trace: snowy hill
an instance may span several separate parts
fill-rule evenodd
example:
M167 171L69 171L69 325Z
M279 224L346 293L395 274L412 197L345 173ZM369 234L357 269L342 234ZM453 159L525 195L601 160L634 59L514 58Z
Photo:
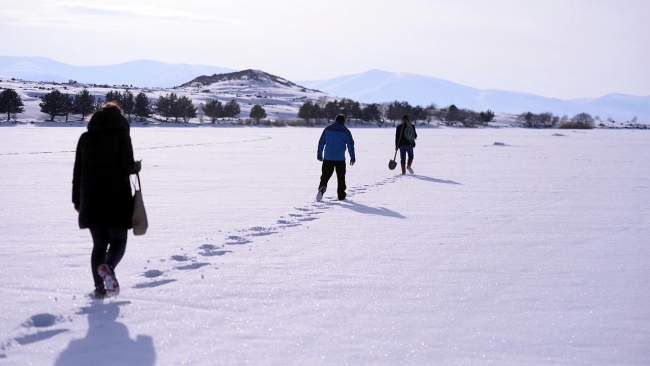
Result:
M242 71L222 74L215 74L211 76L200 76L189 82L182 85L180 87L196 86L212 86L216 84L223 85L232 85L233 81L245 82L250 87L255 87L272 88L276 87L283 88L298 89L302 91L307 91L307 89L283 78L258 70L247 69ZM308 91L320 92L316 90L310 90Z
M454 104L459 107L477 110L491 109L498 112L517 114L528 111L539 113L550 112L560 115L566 114L570 116L583 112L599 116L603 119L610 117L622 121L629 121L636 115L640 121L650 122L650 96L643 97L621 94L611 94L595 99L564 100L544 97L532 94L498 90L482 90L427 76L407 73L394 73L377 70L371 70L364 73L343 76L327 80L298 82L307 87L321 90L326 93L354 99L366 103L406 100L413 104L425 105L432 103L444 107Z
M171 64L148 60L140 60L113 65L99 66L75 66L41 57L20 57L0 56L0 77L49 82L66 82L73 80L83 83L118 85L131 85L135 87L171 87L179 85L197 76L208 74L230 72L235 70L227 68L201 65Z
M257 70L245 70L238 72L198 77L180 87L170 88L129 88L131 92L135 95L142 91L154 102L162 95L175 93L179 96L185 96L192 100L193 104L198 107L208 99L216 99L224 103L234 100L240 104L241 112L239 118L248 118L252 105L261 104L265 109L269 119L281 119L292 120L296 119L299 108L306 101L315 101L321 98L329 98L327 94L314 90L305 88L280 77ZM24 121L44 121L49 117L40 111L39 105L41 96L56 89L63 93L74 94L85 88L94 96L104 98L107 92L114 90L123 91L127 89L123 86L109 86L78 84L63 84L59 83L15 80L9 80L0 78L0 89L15 89L22 99L25 105L25 113L19 114L18 119ZM196 118L192 122L199 122ZM71 119L78 120L77 116Z

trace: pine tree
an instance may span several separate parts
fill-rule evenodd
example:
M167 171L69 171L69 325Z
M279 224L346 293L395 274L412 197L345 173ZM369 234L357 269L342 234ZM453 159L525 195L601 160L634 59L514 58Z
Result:
M447 114L445 120L446 124L453 125L455 122L459 120L460 114L459 110L456 106L452 104L448 109Z
M480 116L483 121L487 123L493 121L493 120L495 116L494 112L493 112L489 109L485 112L480 112Z
M224 106L224 113L226 117L231 118L236 118L240 113L241 112L239 104L233 99Z
M131 114L133 114L134 110L135 103L134 102L134 97L130 90L127 89L122 95L121 98L121 102L120 104L125 114L127 114L129 118L129 121L131 121Z
M174 114L177 122L179 117L181 117L185 123L188 123L190 118L196 117L196 112L197 108L193 104L191 100L185 96L182 96L178 98L173 106Z
M24 113L24 105L20 96L14 89L6 89L0 93L0 114L7 113L7 121L9 121L11 114Z
M122 107L122 94L118 91L110 91L106 94L105 98L105 102L109 102L111 101L115 102Z
M42 112L50 116L50 121L54 121L55 116L65 116L67 112L66 113L67 94L63 94L55 88L53 91L44 95L40 97L41 101L39 104Z
M250 118L255 119L257 125L258 124L260 120L267 117L266 111L265 110L261 105L257 104L251 108L251 110L249 116Z
M95 103L96 101L94 95L90 94L88 90L84 88L83 90L76 93L74 97L73 113L81 115L83 121L87 115L91 114L95 109Z
M304 119L307 123L312 118L312 114L311 110L312 110L314 105L309 101L303 103L298 112L298 117Z
M338 100L334 100L334 101L326 103L324 109L323 113L325 118L327 118L328 122L333 119L339 114L340 114L340 109L339 105Z
M174 116L174 107L178 99L176 93L172 93L164 96L161 95L155 104L157 113L164 118L165 122L169 121L169 118Z
M207 116L211 119L211 123L215 123L217 118L224 117L224 108L221 102L217 100L213 99L207 99L203 110L206 116Z
M62 94L62 100L61 98L62 108L63 108L62 112L65 117L65 122L68 122L69 115L74 112L74 98L72 95L65 93L67 94Z
M135 98L134 109L134 113L136 117L140 117L140 122L142 122L144 117L149 117L151 113L151 104L147 96L144 92L140 92Z
M381 119L381 111L378 104L373 103L365 106L362 111L362 117L361 119L368 122L376 121L380 121Z

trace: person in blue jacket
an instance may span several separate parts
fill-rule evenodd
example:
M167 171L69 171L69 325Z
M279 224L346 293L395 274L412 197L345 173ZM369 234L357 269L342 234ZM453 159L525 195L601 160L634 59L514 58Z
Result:
M344 200L346 196L346 186L345 181L346 167L345 152L347 147L350 158L350 166L354 165L356 160L354 146L354 141L351 133L345 125L345 116L338 114L335 119L335 122L324 129L319 141L317 153L317 159L322 162L322 173L316 199L320 202L326 190L328 181L336 170L338 184L337 193L339 200Z

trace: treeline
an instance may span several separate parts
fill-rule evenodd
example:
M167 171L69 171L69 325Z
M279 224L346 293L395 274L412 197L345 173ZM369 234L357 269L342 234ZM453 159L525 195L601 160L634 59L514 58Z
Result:
M74 94L62 93L56 89L40 97L41 103L39 103L40 111L50 116L50 121L54 121L54 117L64 117L67 123L70 114L80 115L82 120L87 116L100 109L104 102L113 101L119 104L129 118L133 115L142 119L151 115L151 104L145 93L141 92L135 97L128 89L123 92L117 91L109 91L104 98L94 96L86 88Z
M526 112L519 115L516 119L516 121L522 123L522 127L533 128L554 128L558 127L564 129L590 129L594 127L595 121L600 121L599 116L593 117L587 113L580 113L570 118L566 115L560 117L549 112L536 114L531 112ZM609 122L615 122L610 117ZM604 126L602 122L600 126Z
M329 122L334 119L338 114L342 114L346 116L350 119L354 119L369 122L381 122L381 106L378 104L369 104L362 108L359 102L344 98L340 100L336 100L327 102L325 98L321 98L313 104L310 100L303 103L298 112L298 118L304 119L309 123L310 120L319 120L324 119Z
M215 99L208 99L204 105L195 106L189 98L172 93L159 96L157 100L150 100L142 90L136 96L128 89L123 91L111 90L103 98L92 94L85 88L74 94L63 93L56 89L40 97L40 111L48 115L51 122L56 117L65 117L66 123L71 114L80 115L82 120L96 111L106 102L113 101L119 104L130 121L132 114L142 122L145 118L157 115L159 119L166 122L173 118L177 123L180 119L187 123L196 116L202 124L204 115L213 123L222 118L230 119L237 118L241 113L241 107L234 99L225 104ZM381 104L375 103L363 105L356 101L347 98L332 100L322 97L314 102L308 100L301 105L298 112L298 118L306 121L305 125L330 122L339 114L344 114L352 123L361 122L376 123L380 126L389 121L394 124L402 119L403 115L408 115L413 123L423 122L429 123L435 119L449 126L477 127L485 126L494 119L495 113L489 110L478 112L468 109L461 109L452 104L445 108L439 108L433 103L424 107L420 105L411 106L407 101L397 101ZM602 128L606 126L598 116L593 117L587 113L580 113L570 118L566 115L560 117L549 112L543 113L524 112L515 118L525 128L593 128L597 121ZM16 115L24 112L24 105L20 96L14 89L7 88L0 92L0 114L16 121ZM249 122L255 125L267 117L265 109L257 103L251 109ZM276 120L276 125L303 125L298 122L294 123ZM635 116L631 122L634 126L638 122ZM613 118L608 118L607 122L614 123Z
M130 121L132 116L139 117L141 121L155 114L166 122L173 118L177 123L181 118L186 124L192 118L197 117L197 108L188 97L172 93L159 96L157 100L151 101L143 91L134 96L132 92L128 89L122 92L117 90L108 91L104 98L92 95L86 88L74 94L63 93L56 89L41 96L39 106L41 112L48 115L50 121L54 121L55 117L65 117L66 123L71 115L80 115L82 119L100 109L103 104L110 101L116 102L123 110ZM205 115L210 117L213 123L218 118L236 118L241 112L240 106L234 99L224 105L220 101L209 99L203 109ZM24 112L24 107L21 97L12 89L7 89L0 93L0 113L7 113L7 120L13 115ZM262 118L266 118L266 113L261 106L257 105L252 111L251 118L255 118L258 122Z
M434 119L442 121L447 125L451 126L460 124L467 127L482 126L493 120L495 115L493 111L477 112L465 109L460 109L453 105L447 108L438 109L434 103L424 107L420 105L413 106L406 101L396 101L384 104L369 104L362 107L359 102L344 98L340 100L326 101L320 98L317 102L305 101L299 109L298 117L304 119L308 122L312 119L325 119L329 122L339 114L343 114L349 119L367 122L376 122L380 125L389 121L393 123L400 121L404 115L408 115L413 123L424 122L430 123Z

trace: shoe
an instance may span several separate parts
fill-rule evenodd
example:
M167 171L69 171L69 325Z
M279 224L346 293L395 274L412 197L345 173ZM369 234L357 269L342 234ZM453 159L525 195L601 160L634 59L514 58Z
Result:
M401 174L404 175L406 174L406 168L403 164L401 167Z
M118 295L120 290L119 288L119 284L116 278L113 270L106 264L102 264L97 268L98 273L103 280L105 285L106 291L109 296L114 296Z
M414 173L413 169L409 166L407 166L407 169L410 174L414 174Z
M92 299L103 299L109 297L105 288L101 287L102 288L96 288L93 292L89 294L89 297Z
M344 194L338 196L338 200L345 200L346 196L346 193L342 193Z
M318 190L317 197L316 195L316 199L319 203L321 201L323 196L326 191L327 187L325 186L321 186Z

